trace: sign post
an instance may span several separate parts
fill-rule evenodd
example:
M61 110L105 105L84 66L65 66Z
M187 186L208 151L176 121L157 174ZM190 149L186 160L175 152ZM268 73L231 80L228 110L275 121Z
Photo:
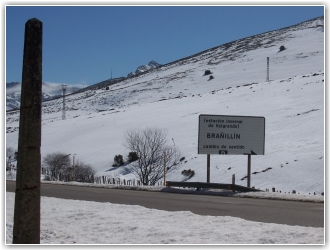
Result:
M248 155L248 181L247 186L250 187L251 181L251 155L264 155L265 141L265 117L249 116L235 116L211 115L201 114L199 117L198 150L198 154L207 154L207 180L210 180L209 174L210 162L210 154L233 155Z
M247 182L247 187L250 187L251 181L251 154L249 154L248 157L248 169L247 174L248 172L247 177L248 175Z
M207 154L207 183L210 183L210 154Z

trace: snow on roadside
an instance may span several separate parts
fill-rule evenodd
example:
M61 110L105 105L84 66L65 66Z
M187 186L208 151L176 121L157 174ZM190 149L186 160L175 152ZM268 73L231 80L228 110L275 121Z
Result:
M246 193L239 193L234 195L235 197L254 198L268 199L279 200L287 200L296 201L315 202L319 202L324 203L324 198L323 196L315 195L293 194L270 193L268 193L270 192L250 192Z
M318 228L255 222L228 216L205 216L197 215L187 211L171 212L145 208L141 206L123 205L107 203L62 199L46 197L41 197L41 244L86 244L90 245L109 244L121 245L140 244L168 244L172 245L183 244L206 244L210 245L235 244L302 244L321 245L325 243L324 236L324 228ZM6 192L6 244L12 244L12 236L15 193Z

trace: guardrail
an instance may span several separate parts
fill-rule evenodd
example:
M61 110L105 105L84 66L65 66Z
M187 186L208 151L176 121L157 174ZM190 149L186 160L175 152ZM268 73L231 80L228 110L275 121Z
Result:
M263 191L258 189L246 187L234 184L227 184L215 183L195 182L183 182L167 181L166 184L167 187L186 187L195 188L198 190L200 190L202 188L222 189L226 189L234 191L247 192L255 192L259 191L261 192Z

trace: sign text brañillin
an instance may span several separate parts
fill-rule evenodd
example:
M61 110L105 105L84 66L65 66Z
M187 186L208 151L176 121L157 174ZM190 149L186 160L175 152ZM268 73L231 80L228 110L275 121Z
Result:
M245 116L234 116L212 115L207 115L201 114L199 118L198 150L198 154L207 154L207 183L210 183L210 154L235 155L248 155L247 180L247 187L250 187L251 183L251 155L264 155L265 141L265 117Z
M205 115L203 114L199 116L198 154L220 154L243 155L264 155L265 141L265 117L247 116L235 116L213 115Z

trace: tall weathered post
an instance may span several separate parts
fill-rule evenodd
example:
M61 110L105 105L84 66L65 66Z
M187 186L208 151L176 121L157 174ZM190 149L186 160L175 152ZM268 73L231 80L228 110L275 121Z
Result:
M18 147L16 184L14 217L13 238L13 244L40 244L40 182L41 160L40 150L41 144L41 116L42 86L42 22L35 18L26 21L25 28L24 47L21 98Z

